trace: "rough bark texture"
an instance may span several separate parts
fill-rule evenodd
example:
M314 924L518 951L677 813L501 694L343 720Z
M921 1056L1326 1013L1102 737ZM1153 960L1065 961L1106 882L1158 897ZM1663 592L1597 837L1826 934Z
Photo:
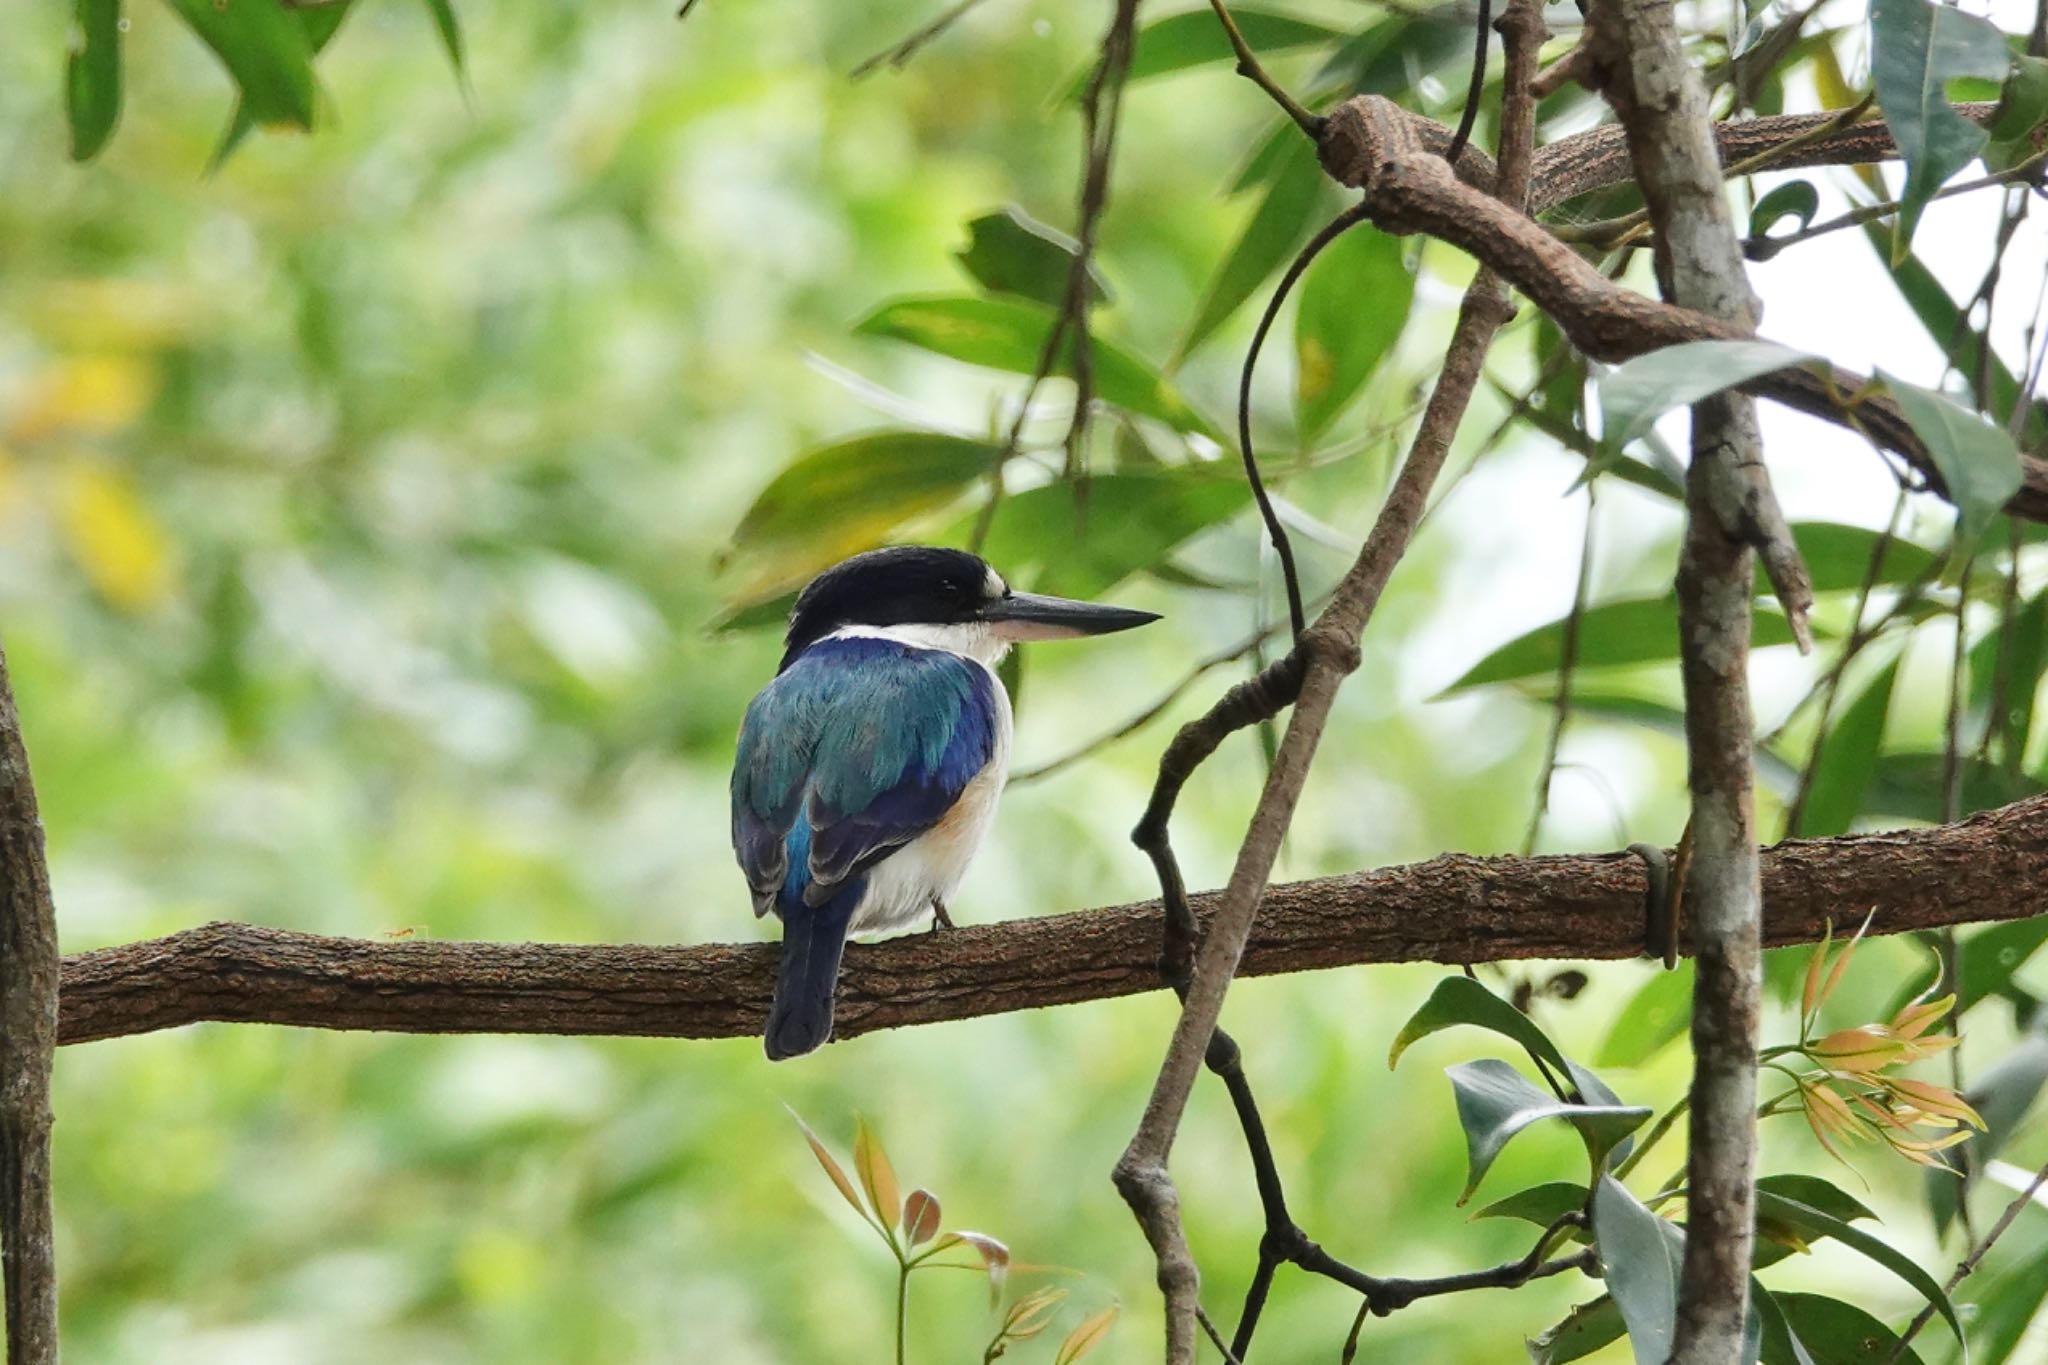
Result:
M770 943L654 946L355 940L219 922L155 940L77 954L64 959L59 1042L73 1044L210 1020L420 1033L484 1032L726 1038L758 1036L770 997L776 949ZM1629 958L1643 952L1645 883L1641 860L1629 852L1528 858L1446 855L1422 864L1270 886L1238 967L1241 975L1273 975L1367 963ZM907 937L849 948L836 1016L835 1037L1158 991L1159 903L1145 902ZM1768 945L1817 941L1830 918L1839 929L1874 907L1874 935L2048 913L2048 795L1944 827L1781 843L1762 856ZM1206 921L1220 897L1197 895L1195 911Z
M1692 1029L1695 1062L1689 1117L1687 1224L1672 1365L1740 1365L1755 1215L1756 1108L1761 982L1761 888L1753 803L1753 724L1747 689L1754 545L1781 586L1789 557L1796 586L1806 579L1768 481L1752 398L1731 392L1695 405L1686 493L1687 521L1677 581L1693 830L1690 884L1683 891L1698 963ZM1655 235L1657 274L1665 297L1747 334L1758 312L1726 200L1703 84L1683 50L1669 0L1596 0L1588 12L1594 66L1619 117Z
M40 820L4 657L0 652L0 1260L4 1260L7 1360L13 1365L46 1365L57 1360L56 1288L50 1177L50 1075L57 1032L58 952Z

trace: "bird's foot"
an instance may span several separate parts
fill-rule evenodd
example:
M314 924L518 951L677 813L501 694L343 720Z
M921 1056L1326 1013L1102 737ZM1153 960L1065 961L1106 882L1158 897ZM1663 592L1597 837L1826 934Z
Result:
M931 904L933 919L928 933L937 933L941 928L950 930L955 927L946 907L941 901L934 899Z

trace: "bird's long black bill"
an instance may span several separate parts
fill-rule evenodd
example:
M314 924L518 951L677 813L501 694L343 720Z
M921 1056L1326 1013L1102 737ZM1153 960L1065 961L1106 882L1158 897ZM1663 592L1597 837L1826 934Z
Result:
M1013 641L1056 639L1105 634L1131 629L1159 619L1157 613L1038 594L1012 593L987 605L980 616L994 626L999 635Z

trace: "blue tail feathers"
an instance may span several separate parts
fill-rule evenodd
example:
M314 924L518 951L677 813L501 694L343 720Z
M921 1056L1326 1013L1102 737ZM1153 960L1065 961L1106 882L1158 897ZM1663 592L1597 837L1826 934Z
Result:
M836 984L852 912L865 892L865 877L846 886L826 905L814 908L784 900L779 907L784 922L782 951L772 1004L764 1034L765 1052L771 1061L807 1054L822 1046L831 1035Z

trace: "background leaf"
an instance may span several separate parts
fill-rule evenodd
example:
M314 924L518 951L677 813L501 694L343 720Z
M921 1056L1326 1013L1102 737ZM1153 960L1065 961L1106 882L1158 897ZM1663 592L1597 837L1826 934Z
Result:
M1297 423L1301 445L1307 450L1359 393L1385 356L1394 348L1404 330L1414 294L1414 274L1408 267L1402 239L1365 226L1351 230L1327 247L1298 283L1295 330Z
M2017 447L2004 427L1993 426L1943 394L1899 380L1881 371L1877 371L1931 456L1957 508L1965 537L1976 537L2021 485L2022 477Z
M1238 239L1222 259L1187 330L1176 347L1174 367L1199 346L1298 251L1320 225L1318 207L1330 198L1329 182L1316 159L1315 150L1291 124L1281 129L1267 190Z
M1983 129L1952 109L1948 99L1947 82L1964 77L2004 78L2012 61L2001 32L1985 20L1960 10L1922 0L1872 0L1872 77L1880 106L1907 167L1891 260L1903 259L1924 205L1939 187L1977 155L1989 138Z
M1811 788L1794 833L1803 837L1821 837L1846 833L1863 807L1865 794L1877 770L1899 662L1895 661L1880 671L1834 720L1823 741Z
M1684 342L1638 356L1601 376L1596 385L1603 415L1602 446L1614 451L1647 434L1661 415L1762 375L1815 359L1810 353L1766 341L1749 339Z
M1019 208L1013 206L975 218L968 223L969 244L955 254L965 270L987 291L1014 295L1056 308L1063 306L1078 245L1074 239L1031 218ZM1087 290L1090 304L1107 302L1110 293L1094 263L1090 261Z
M1689 1026L1694 982L1694 964L1687 958L1673 970L1655 972L1633 995L1612 1024L1596 1058L1598 1065L1628 1067L1639 1066L1685 1033Z
M88 161L97 154L106 143L118 121L122 104L121 0L76 0L74 13L77 29L75 44L67 59L65 97L70 133L70 151L74 161Z

